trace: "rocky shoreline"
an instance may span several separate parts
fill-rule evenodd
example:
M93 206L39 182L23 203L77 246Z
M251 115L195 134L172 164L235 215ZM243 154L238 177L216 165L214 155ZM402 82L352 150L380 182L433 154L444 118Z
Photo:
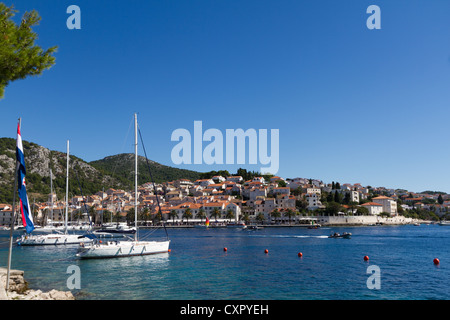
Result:
M7 268L0 268L0 300L75 300L74 295L69 291L64 291L52 290L48 292L44 292L40 290L35 290L28 288L28 284L24 278L24 271L18 270L10 270L10 276L9 289L7 292L5 289L6 285L7 273Z

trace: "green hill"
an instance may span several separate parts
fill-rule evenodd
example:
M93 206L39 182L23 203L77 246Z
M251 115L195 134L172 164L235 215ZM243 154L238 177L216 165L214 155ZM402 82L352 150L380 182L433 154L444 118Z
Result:
M89 164L101 172L117 179L122 183L130 188L134 185L134 168L135 158L134 154L118 154L120 155L109 156L103 159L90 162ZM194 171L170 167L158 163L150 160L148 162L155 183L159 183L181 179L196 180L200 178L201 173ZM138 185L151 181L151 179L146 159L145 157L139 156L138 159Z
M113 188L131 190L134 184L134 154L121 154L88 163L76 156L70 155L69 182L69 198L76 195L81 195L81 189L84 195L93 194L104 189ZM27 189L30 202L46 201L50 192L50 168L53 175L53 189L57 194L58 199L64 199L66 183L66 154L58 151L53 151L31 142L23 141L23 145L27 170ZM12 203L13 194L16 140L11 138L0 138L0 203ZM169 167L149 160L153 176L156 182L170 181L182 178L191 179L198 179L201 173ZM145 158L139 157L139 184L151 181Z

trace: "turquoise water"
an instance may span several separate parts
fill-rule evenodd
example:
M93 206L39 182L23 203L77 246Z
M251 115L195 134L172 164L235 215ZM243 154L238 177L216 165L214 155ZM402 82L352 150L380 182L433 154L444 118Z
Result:
M302 228L266 228L255 231L245 231L238 229L168 229L171 240L171 253L150 256L97 260L79 260L75 257L76 247L14 247L12 268L23 270L31 288L68 290L66 283L70 275L66 269L72 265L79 266L81 273L81 289L72 291L78 299L89 300L129 300L133 299L144 300L311 300L399 300L421 299L450 300L450 227L434 225L415 226L390 226L323 228L313 230ZM369 289L366 283L369 276L366 269L374 264L380 268L380 289ZM5 266L7 262L7 232L0 231L0 265ZM333 231L352 233L352 239L331 239L326 237ZM156 237L165 235L162 229L153 233ZM440 258L439 266L433 264L433 258ZM369 256L369 261L362 260L365 255ZM150 231L141 230L143 236ZM298 252L304 255L299 259Z

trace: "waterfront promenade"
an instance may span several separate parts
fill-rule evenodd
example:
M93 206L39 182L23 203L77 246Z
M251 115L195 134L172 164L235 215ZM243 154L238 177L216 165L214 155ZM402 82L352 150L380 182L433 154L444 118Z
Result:
M404 225L420 223L429 224L433 222L431 221L418 219L408 218L402 216L384 217L371 215L362 216L320 216L308 217L314 219L315 223L324 226L360 226L383 225ZM290 224L289 222L266 224L268 223L251 223L247 225L274 228L281 227L309 227L313 225L310 223L301 223L303 222L293 220ZM170 220L166 222L166 228L192 228L200 226L204 226L204 222L192 220L187 223L177 223L173 224ZM226 223L220 223L216 224L212 223L209 227L214 228L227 228ZM156 226L143 226L139 228L153 228Z

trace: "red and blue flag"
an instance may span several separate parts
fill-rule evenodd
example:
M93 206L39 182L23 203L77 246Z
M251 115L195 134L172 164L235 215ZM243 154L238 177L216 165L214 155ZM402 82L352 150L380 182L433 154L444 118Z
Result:
M34 229L33 219L30 210L29 204L26 187L26 183L25 179L26 173L25 161L24 156L22 140L20 130L20 122L17 131L17 136L16 157L18 164L18 168L17 172L18 176L18 190L20 202L20 211L21 213L23 226L25 227L27 233L31 233Z

